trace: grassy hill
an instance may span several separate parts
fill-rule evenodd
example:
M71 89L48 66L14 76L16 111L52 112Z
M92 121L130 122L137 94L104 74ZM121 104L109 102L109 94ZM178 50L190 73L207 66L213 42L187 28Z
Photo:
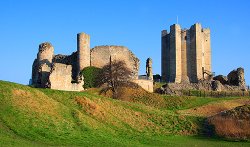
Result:
M179 97L169 97L148 93L140 89L128 95L124 96L122 100L115 100L104 96L100 96L97 89L93 89L83 92L70 92L46 89L42 89L32 88L28 86L2 81L0 81L0 146L52 146L56 145L63 146L140 146L201 146L205 144L208 146L250 146L249 142L231 142L203 137L204 123L206 116L189 113L188 115L182 112L184 110L196 109L204 106L227 101L228 102L237 100L247 103L249 98L229 98L219 99L215 98ZM131 91L131 89L124 89L124 91Z

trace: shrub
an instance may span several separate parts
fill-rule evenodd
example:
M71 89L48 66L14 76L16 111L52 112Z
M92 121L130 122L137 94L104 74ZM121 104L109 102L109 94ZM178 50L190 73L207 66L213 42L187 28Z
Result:
M96 67L90 66L91 67L87 67L82 70L81 74L83 75L84 79L84 88L91 88L96 87L98 86L97 81L98 83L97 79L99 78L97 78L99 74L101 69Z

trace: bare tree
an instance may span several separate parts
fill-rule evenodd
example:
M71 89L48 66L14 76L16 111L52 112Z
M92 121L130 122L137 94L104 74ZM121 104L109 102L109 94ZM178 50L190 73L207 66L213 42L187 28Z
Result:
M128 68L127 67L125 62L123 61L113 60L115 61L110 61L110 63L106 65L102 68L101 73L99 77L99 81L101 85L103 84L107 84L107 86L106 90L111 90L113 94L113 98L118 98L118 88L125 85L131 81L132 74L133 74L131 70Z

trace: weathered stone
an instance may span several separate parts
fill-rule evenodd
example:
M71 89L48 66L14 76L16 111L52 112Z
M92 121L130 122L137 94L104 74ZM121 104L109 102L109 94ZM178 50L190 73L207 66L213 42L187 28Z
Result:
M83 85L83 81L82 79L78 80L80 82L78 83L72 83L72 76L71 78L72 72L72 67L73 66L59 63L54 63L50 72L49 78L49 82L50 86L49 88L54 89L70 91L80 91L84 90Z
M237 69L230 72L227 76L229 85L238 86L242 88L242 90L246 90L245 80L244 75L244 69L242 68L237 68Z
M146 73L149 80L153 80L153 76L152 65L152 59L150 58L149 57L146 61Z
M37 83L38 77L38 64L37 59L35 59L32 65L32 83L30 84L34 85L32 84Z
M78 56L77 52L74 52L70 55L63 55L59 54L54 56L52 62L55 63L60 63L68 65L71 65L72 67L72 81L76 81L77 79L78 73L79 75L78 68L78 59L77 55Z
M220 81L216 80L214 81L212 81L212 89L215 91L222 91L222 83L221 85Z
M78 55L77 57L78 63L77 61L78 65L78 73L80 73L85 67L89 67L90 65L90 60L91 62L90 55L90 36L87 34L83 33L79 33L78 35L77 33L77 51Z
M48 81L49 77L49 74L51 69L51 65L43 64L39 66L38 71L38 78L37 87L40 87L45 88L49 87Z
M228 84L228 80L226 76L220 75L216 76L212 79L215 80L220 81L220 83L224 85L227 84Z
M77 52L74 52L70 55L53 55L54 51L53 47L50 43L46 42L39 45L39 51L37 55L37 59L35 59L32 68L32 84L36 87L48 88L61 90L74 91L79 91L83 90L83 78L79 76L80 71L84 68L89 66L93 66L101 68L106 64L110 63L110 56L112 60L121 60L125 62L127 67L133 72L132 80L143 88L148 91L153 92L153 80L142 80L138 80L139 60L128 48L121 46L99 46L94 48L90 50L90 36L84 33L77 34ZM152 68L152 61L149 68L150 76L153 79Z
M200 23L195 23L190 29L186 29L182 30L179 24L175 24L170 27L170 34L166 30L162 31L162 66L161 64L162 72L162 80L166 82L175 83L182 83L180 82L186 83L190 82L192 83L196 83L200 80L208 79L211 75L211 57L210 34L210 30L202 28Z
M137 84L143 88L145 90L149 92L153 92L153 80L147 80L141 79L137 79L132 81Z
M39 46L39 51L37 55L37 58L39 66L43 64L48 64L46 65L51 66L52 61L54 52L54 49L51 43L47 42L43 43L42 42Z
M139 64L140 63L138 58L127 48L123 46L98 46L91 49L91 66L96 66L94 67L102 68L102 67L110 62L110 56L112 60L121 60L125 62L127 67L133 72L133 78L136 79L137 79L138 76Z

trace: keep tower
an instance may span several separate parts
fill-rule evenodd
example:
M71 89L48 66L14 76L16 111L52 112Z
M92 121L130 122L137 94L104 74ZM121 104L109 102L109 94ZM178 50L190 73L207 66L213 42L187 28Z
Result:
M161 60L162 80L166 82L173 83L186 83L184 82L196 83L200 80L204 79L208 79L212 75L211 68L211 48L210 33L210 29L202 28L201 24L197 23L190 27L190 29L181 29L180 24L175 24L170 26L170 31L168 34L167 30L163 30L161 36Z

